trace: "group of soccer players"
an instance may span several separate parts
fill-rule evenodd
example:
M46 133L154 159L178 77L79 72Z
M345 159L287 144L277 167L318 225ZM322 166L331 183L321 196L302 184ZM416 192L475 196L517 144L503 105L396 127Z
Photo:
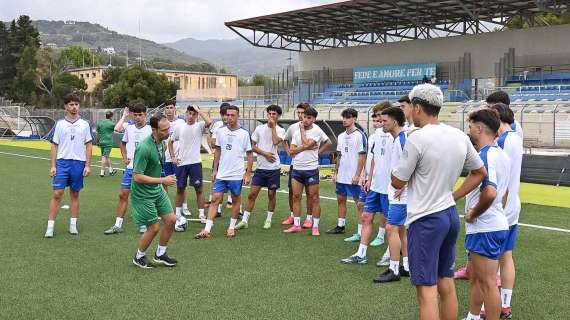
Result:
M369 138L357 126L358 111L349 107L341 112L344 131L337 138L334 176L338 206L338 224L326 233L345 234L348 199L356 203L357 232L344 241L359 242L358 250L341 263L367 264L367 248L389 242L384 256L377 264L389 267L373 281L380 283L397 281L408 276L416 287L421 319L456 319L458 310L454 282L455 245L459 230L459 219L454 202L465 196L466 247L469 261L466 269L459 270L455 276L470 279L469 319L488 319L511 318L510 304L515 275L512 253L516 239L520 202L518 194L522 156L522 130L516 122L506 92L496 92L487 98L487 107L469 114L469 137L461 131L438 121L444 95L436 85L422 84L400 99L398 108L384 101L373 108L374 131ZM120 234L130 195L133 220L140 226L141 235L133 263L142 268L152 268L145 252L160 231L159 243L153 261L168 266L176 266L177 260L167 254L167 245L173 231L186 231L188 211L186 188L190 184L195 190L199 219L205 226L194 238L208 239L226 192L233 203L226 237L234 237L237 230L248 228L250 217L261 189L266 187L268 197L267 212L263 228L270 229L276 205L276 192L280 187L281 165L278 149L281 145L292 158L289 174L289 214L281 224L290 226L283 233L298 233L307 228L312 236L320 236L319 158L332 142L316 123L318 112L306 103L299 104L295 110L299 120L284 129L278 123L283 110L275 104L266 108L266 121L250 134L239 122L239 108L228 104L220 106L221 121L213 121L198 106L188 106L183 120L176 115L175 101L167 101L163 114L153 116L147 121L146 107L138 103L125 110L122 117L111 131L109 123L101 123L98 127L103 158L101 176L105 175L104 167L108 167L110 176L115 172L109 160L109 133L122 132L121 155L126 168L122 179L114 224L104 234ZM52 143L50 174L53 178L53 196L49 206L48 223L45 237L53 237L55 219L64 189L70 187L70 234L78 234L79 191L83 188L83 178L90 173L92 139L89 123L79 117L79 99L71 94L65 100L66 117L56 123L50 139ZM209 133L208 144L214 151L210 205L205 205L201 153L203 133ZM374 213L381 213L379 234L372 240ZM175 211L166 193L169 186L176 186ZM251 186L242 214L241 196L242 185ZM468 174L460 187L454 190L456 180L464 169ZM301 224L302 193L306 194L306 217ZM256 156L256 169L253 173L254 152ZM497 286L497 276L501 279L500 292ZM165 226L159 229L159 216Z

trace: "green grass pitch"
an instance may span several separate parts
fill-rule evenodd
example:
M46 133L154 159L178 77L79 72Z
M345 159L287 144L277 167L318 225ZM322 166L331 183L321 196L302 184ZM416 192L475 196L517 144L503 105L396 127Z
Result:
M2 219L0 225L2 240L0 260L0 319L142 319L158 318L177 319L249 319L254 318L273 319L413 319L418 317L414 287L406 279L398 283L379 285L372 283L372 278L385 269L375 267L374 263L383 253L385 246L369 249L369 264L364 266L342 265L339 260L353 253L358 245L344 243L341 236L325 235L324 231L336 223L336 201L323 199L321 229L324 234L315 239L307 234L284 235L279 222L288 213L286 193L279 193L273 228L267 232L261 228L265 216L266 196L260 196L252 216L249 229L237 232L237 237L229 240L224 237L229 215L226 208L223 218L215 220L213 239L200 241L192 240L192 235L200 230L201 224L191 224L187 233L174 233L168 251L180 261L178 267L141 270L132 265L131 260L136 248L138 235L128 213L125 222L125 233L106 237L102 232L113 223L121 176L98 178L98 168L94 167L81 194L81 210L78 225L80 236L72 236L67 233L68 211L61 210L57 220L55 239L43 239L51 191L49 161L4 154L6 152L48 158L48 151L0 145L0 163ZM517 281L513 297L513 311L516 319L568 319L570 284L568 273L570 234L521 226L515 256L517 267ZM524 204L520 222L546 226L570 229L570 208ZM456 281L461 317L467 313L468 299L468 286L466 281ZM457 265L465 263L462 232L457 243ZM322 182L321 196L335 197L332 182ZM352 205L347 221L348 229L347 236L356 229ZM550 187L552 199L559 197L558 190L568 190ZM196 214L194 197L190 192L189 206ZM153 252L157 246L155 241L148 252Z

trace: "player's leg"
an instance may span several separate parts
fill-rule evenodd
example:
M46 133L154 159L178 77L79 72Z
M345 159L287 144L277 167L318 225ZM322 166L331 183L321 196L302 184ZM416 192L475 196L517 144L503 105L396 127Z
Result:
M400 225L398 229L399 229L399 236L401 243L402 260L402 264L399 271L400 271L400 276L410 277L409 276L409 264L408 251L407 244L408 246L407 235L407 231L404 225Z
M159 231L159 227L158 210L166 210L163 208L169 208L171 212L173 211L166 193L163 193L163 197L160 199L131 199L132 219L141 229L143 225L145 230L139 240L136 256L132 259L134 264L142 268L151 268L152 266L146 255L146 251Z
M320 234L319 227L321 210L320 206L319 185L317 180L317 183L308 185L306 188L308 192L308 196L311 201L311 208L313 216L313 220L311 234L314 236L319 236ZM317 175L318 178L318 172Z
M481 310L483 303L483 295L480 288L479 283L478 275L474 274L469 280L469 312L465 320L479 319L480 317Z
M78 235L77 225L77 221L79 213L79 194L84 185L83 184L84 178L83 174L85 166L85 162L81 161L71 161L70 182L70 187L69 191L70 197L70 214L69 233L73 235Z
M489 258L474 252L471 252L472 260L472 267L475 272L479 289L482 296L478 297L475 294L473 301L470 299L470 313L473 315L479 315L483 302L485 306L486 319L493 320L498 320L501 312L501 298L496 285L496 274L498 267L498 261Z
M213 184L212 191L213 191L211 204L208 208L207 221L206 219L205 227L202 231L194 236L195 239L202 239L210 237L212 226L213 228L213 222L217 215L217 209L218 205L222 202L224 194L228 189L227 181L216 179Z
M108 159L106 155L106 151L107 147L101 146L100 145L101 159L101 164L100 177L104 177L105 175L105 169L107 168L109 159Z
M122 226L127 209L132 179L132 169L126 169L123 174L118 199L116 210L116 219L115 224L105 231L104 233L108 235L117 233L121 233L123 231ZM146 226L140 225L138 230L144 233Z
M342 263L353 264L366 264L368 260L367 259L367 253L368 243L373 233L373 228L372 226L374 214L368 210L374 210L369 207L365 207L361 219L362 227L360 241L359 246L356 252L350 256L341 260Z
M269 189L268 192L268 205L266 219L263 228L266 229L270 229L271 227L272 221L272 217L276 207L276 197L277 189Z
M381 246L385 241L385 237L387 220L386 218L388 214L389 206L388 196L385 194L380 194L380 205L382 209L382 215L379 215L380 223L377 234L373 241L369 244L374 247ZM383 257L386 262L389 262L389 258L388 247Z
M48 220L45 235L46 238L50 238L53 237L55 220L57 216L60 206L62 197L64 193L65 189L56 189L58 190L53 190L51 199L48 208Z
M235 229L237 221L239 217L240 212L241 196L241 192L243 183L242 179L238 181L229 181L229 189L232 199L233 207L232 205L231 212L230 224L228 228L226 234L229 238L235 236Z
M306 188L305 187L306 205L306 216L303 223L302 227L305 228L312 228L313 224L313 213L312 202L310 198L308 189Z
M199 185L201 186L194 187L199 215L199 219L200 219L202 223L205 223L206 215L205 217L204 209L205 203L204 198L204 194L203 185Z
M257 199L260 189L261 191L261 186L252 184L250 191L248 195L246 203L244 212L243 213L242 219L236 226L237 230L241 229L248 228L248 223L250 215L255 205L256 197ZM232 210L233 212L233 207Z
M357 224L357 232L352 235L349 237L344 239L345 242L360 242L362 231L362 217L366 200L367 193L362 190L362 188L356 201Z
M170 213L162 214L161 218L163 222L163 225L160 231L159 243L153 260L156 263L162 264L169 267L175 266L177 264L177 260L167 254L167 249L168 243L173 233L176 222L176 215L171 211Z
M515 265L513 257L513 251L515 246L518 229L518 225L509 226L509 232L501 250L502 252L499 259L500 268L501 288L500 292L501 296L502 308L501 315L503 318L512 317L511 302L516 275Z
M292 180L292 166L290 166L288 174L288 201L290 212L290 214L282 221L282 225L292 225L294 221L293 204Z
M291 185L290 193L292 196L292 206L294 217L293 226L292 226L282 232L289 233L297 233L301 231L300 217L301 213L301 202L302 194L304 186L302 176L295 176L292 178ZM294 176L298 172L293 172Z
M146 230L141 236L139 240L137 248L137 252L133 260L133 264L134 264L142 268L151 268L153 267L150 262L146 256L146 251L155 237L159 231L159 226L158 221L154 222L155 223L144 225L146 226Z
M344 184L336 183L337 209L337 213L338 217L336 226L326 231L327 234L345 234L345 222L347 210L347 192Z
M441 212L439 227L444 237L440 247L437 256L439 256L437 267L438 281L438 290L441 302L440 309L441 319L446 320L457 319L458 309L458 303L453 278L454 274L453 267L455 263L456 247L456 243L460 228L460 222L455 205ZM410 272L413 276L413 271Z
M176 219L179 220L179 218L183 216L183 203L186 202L186 188L188 184L188 180L190 171L190 165L183 165L181 166L177 166L175 171L176 177L176 184L177 190L176 188L175 205L175 211Z
M190 183L194 188L196 196L196 200L198 211L200 222L205 224L206 218L204 211L205 206L204 199L203 176L202 163L198 163L196 164L191 164L190 167L189 179Z

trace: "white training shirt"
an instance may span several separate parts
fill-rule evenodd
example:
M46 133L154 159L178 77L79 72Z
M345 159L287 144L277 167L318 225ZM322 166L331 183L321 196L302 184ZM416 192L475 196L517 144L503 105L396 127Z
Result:
M388 194L388 186L390 183L391 161L392 149L394 140L391 134L386 133L381 129L375 132L376 137L374 140L374 146L372 147L372 151L375 165L370 189L375 192L384 194Z
M276 161L272 163L267 160L264 156L258 154L256 160L257 158L257 164L256 169L269 170L276 170L280 169L280 160L278 154L278 146L273 143L272 137L273 133L272 134L273 129L266 124L263 124L256 127L251 137L252 141L256 143L257 147L264 151L270 152L276 157ZM278 125L276 125L277 136L282 140L285 134L285 129L284 129Z
M127 157L129 164L127 165L127 169L133 169L134 157L136 148L139 142L152 134L152 130L149 124L146 124L139 128L133 123L128 124L125 129L122 141L126 143Z
M511 163L508 190L507 200L505 204L504 211L510 226L518 224L521 208L521 203L519 194L520 186L520 179L523 154L524 151L523 146L523 141L518 134L512 131L507 131L500 136L497 140L498 146L503 149L509 158Z
M215 131L216 137L216 146L221 148L221 152L216 179L225 180L243 180L245 172L244 157L246 156L246 152L252 151L250 135L248 131L242 127L235 129L231 129L227 126L223 126Z
M177 125L171 137L174 144L178 143L178 150L174 149L175 155L180 161L179 166L192 164L201 163L201 158L200 154L202 141L202 136L206 126L205 121L197 121L193 124L186 123Z
M520 138L522 141L524 138L524 136L522 127L519 122L515 120L511 126L511 128Z
M466 234L470 234L508 230L509 226L502 205L502 199L508 187L510 170L510 161L504 151L496 146L489 146L487 145L480 150L479 155L485 166L487 171L487 176L477 188L472 191L466 196L465 207L466 212L476 206L479 201L482 189L490 185L496 188L497 194L491 206L471 223L465 222L466 230Z
M175 120L171 121L170 120L169 134L169 138L173 136L172 135L174 131L177 126L185 124L186 122L183 118L179 117L178 116ZM172 160L168 151L166 147L165 150L165 162L172 162ZM174 142L174 154L178 153L179 144L178 142Z
M92 142L92 136L90 124L86 120L79 118L72 122L71 122L65 118L57 121L50 135L50 141L54 144L58 146L57 151L57 159L86 161L86 155L85 144Z
M340 134L337 139L337 151L341 153L340 161L337 174L337 183L348 184L352 184L352 178L355 174L357 169L360 155L366 154L368 149L367 144L367 138L365 134L362 130L356 128L351 132L349 133L345 131ZM357 176L361 176L360 172Z
M216 138L215 134L216 130L217 130L224 126L225 125L223 121L219 120L214 120L210 126L210 132L212 139L214 139Z
M291 142L293 139L294 134L299 131L299 122L295 122L288 127L285 133L285 135L283 139L285 141ZM317 127L320 132L321 138L323 142L329 140L329 138L319 126L313 123L313 127Z
M406 143L407 138L407 134L404 128L394 139L392 150L390 168L394 168L397 164L401 157ZM389 182L388 187L388 197L390 204L407 204L407 186L405 186L403 191L401 194L399 199L395 199L395 192L397 191Z
M303 151L294 156L293 155L292 163L293 169L298 170L314 170L318 169L319 165L319 146L325 141L323 137L323 133L321 129L317 126L313 124L311 129L305 130L305 137L316 142L316 145L312 149ZM301 138L300 130L293 132L293 137L290 145L302 146L303 144Z
M455 205L452 193L456 181L464 168L470 171L483 167L483 163L467 135L461 131L445 124L429 124L417 130L408 137L402 156L392 173L397 179L408 182L407 225L427 215L444 210Z

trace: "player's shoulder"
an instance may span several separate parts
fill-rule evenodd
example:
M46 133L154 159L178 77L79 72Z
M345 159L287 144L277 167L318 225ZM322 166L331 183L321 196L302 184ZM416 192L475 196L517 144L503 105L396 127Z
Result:
M244 134L248 136L250 135L250 131L242 126L240 126L236 131L242 134Z

